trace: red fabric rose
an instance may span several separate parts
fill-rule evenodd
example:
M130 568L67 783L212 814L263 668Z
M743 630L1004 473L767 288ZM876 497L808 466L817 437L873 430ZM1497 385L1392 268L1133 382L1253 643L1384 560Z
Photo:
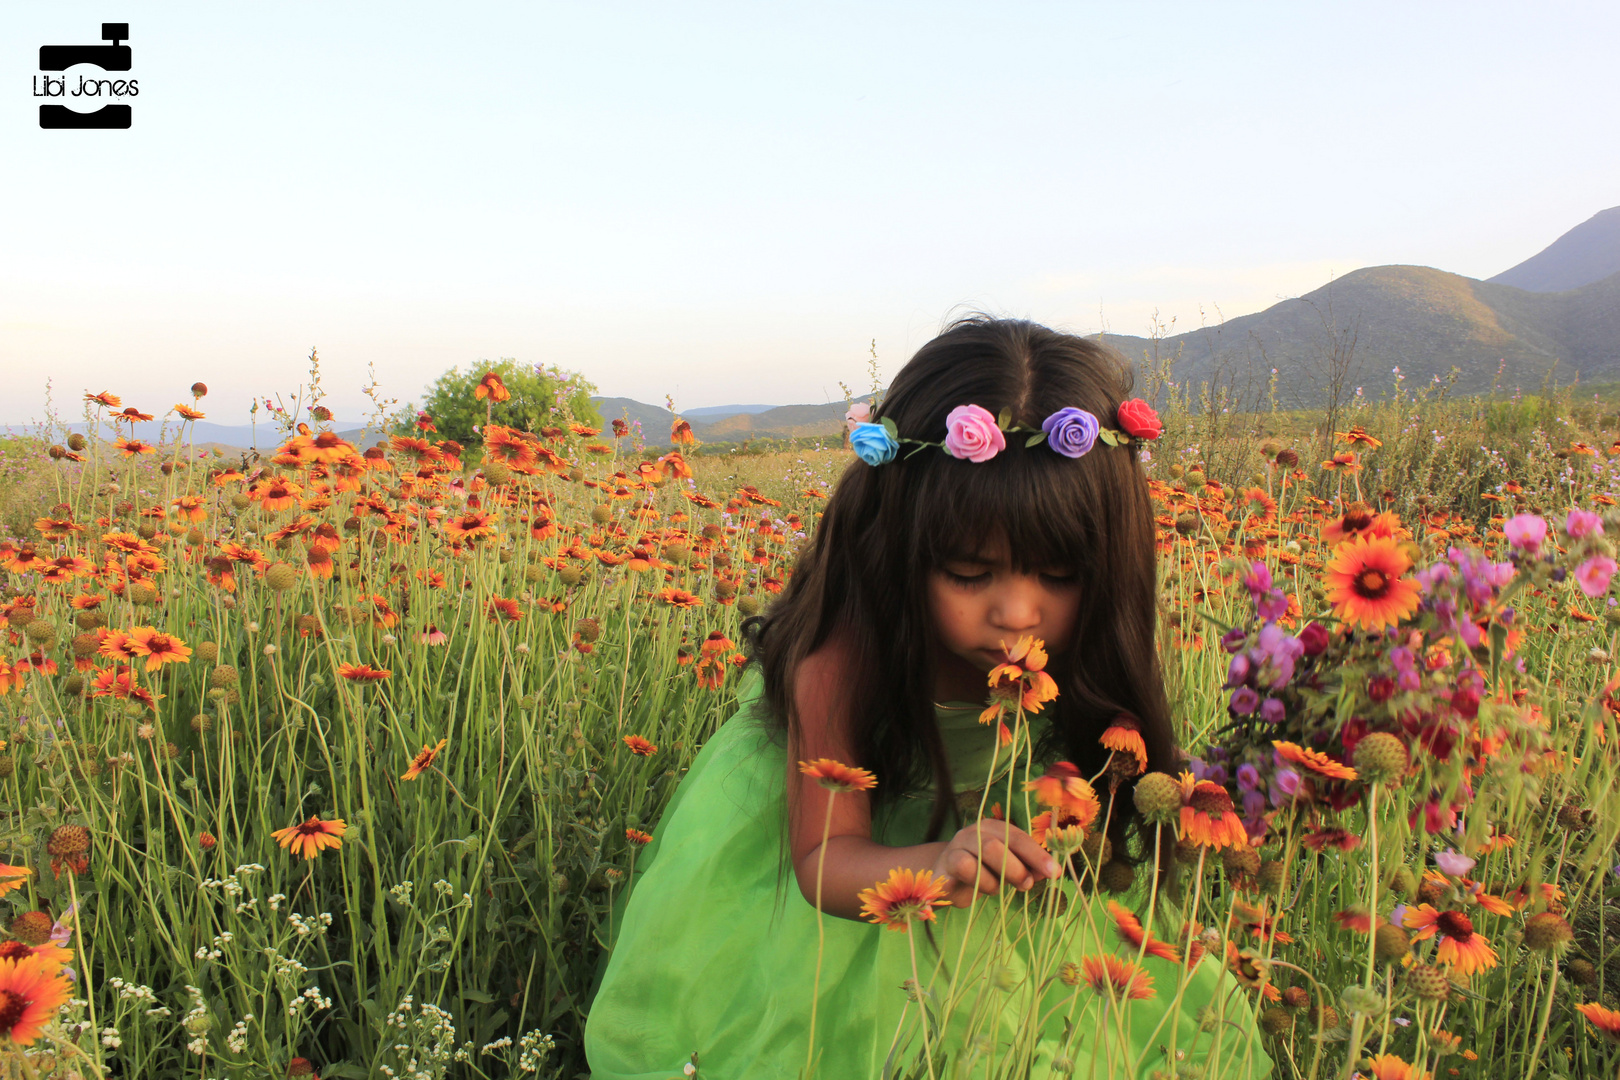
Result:
M1116 415L1121 429L1134 439L1153 440L1159 438L1163 431L1163 426L1156 412L1143 399L1128 399L1118 407Z

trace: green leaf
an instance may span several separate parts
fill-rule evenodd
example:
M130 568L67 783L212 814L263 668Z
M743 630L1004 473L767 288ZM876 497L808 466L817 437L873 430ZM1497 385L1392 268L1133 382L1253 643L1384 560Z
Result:
M1001 411L997 419L998 428L1004 431L1008 430L1011 426L1012 422L1012 415L1010 407L1004 407Z
M1098 437L1101 441L1110 446L1120 446L1118 434L1110 429L1100 429Z
M893 418L885 417L880 420L881 425L889 435L891 439L898 441L899 438L897 426Z
M1028 438L1025 442L1026 448L1034 447L1046 440L1048 434L1043 431Z

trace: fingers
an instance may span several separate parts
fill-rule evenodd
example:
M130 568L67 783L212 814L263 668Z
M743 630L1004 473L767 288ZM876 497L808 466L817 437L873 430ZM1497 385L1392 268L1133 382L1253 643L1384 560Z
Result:
M1062 869L1058 862L1026 832L1003 821L987 820L965 829L958 834L957 841L983 851L982 860L986 866L999 871L1004 859L1008 865L1007 878L1021 888L1028 888L1036 879L1061 877ZM996 854L996 848L1011 852L1012 858L1008 859L1004 854ZM1024 878L1026 872L1029 877L1027 883ZM1016 863L1018 871L1012 870Z

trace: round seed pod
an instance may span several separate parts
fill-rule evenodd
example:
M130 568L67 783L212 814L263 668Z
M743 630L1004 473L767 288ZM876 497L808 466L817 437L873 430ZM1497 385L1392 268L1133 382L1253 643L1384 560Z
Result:
M1299 456L1297 452L1290 448L1285 447L1277 453L1275 460L1277 464L1286 468L1293 468L1299 464Z
M558 571L558 576L564 585L569 586L577 586L581 581L583 576L581 570L577 567L571 565L564 567Z
M1285 878L1285 866L1278 860L1266 860L1261 862L1258 872L1256 876L1259 887L1265 894L1276 894L1283 886Z
M760 609L760 602L758 598L752 595L740 597L737 606L739 614L746 618L757 614Z
M714 583L713 591L716 598L724 600L733 597L736 592L736 585L729 580L721 579Z
M64 682L64 693L70 697L82 697L86 690L86 681L82 675L75 674L69 676Z
M206 537L202 530L193 526L187 530L185 534L185 542L188 546L195 547L203 545L206 541Z
M204 641L197 645L194 652L198 660L204 663L213 663L217 661L219 654L219 647L217 643L212 641Z
M297 582L299 574L296 568L286 562L278 562L273 564L266 570L265 577L266 584L272 591L281 592L293 587Z
M1291 1010L1302 1011L1309 1008L1311 1001L1309 992L1303 986L1291 986L1282 992L1282 1004Z
M1388 888L1397 895L1404 897L1411 896L1417 887L1417 881L1412 869L1402 866L1391 873L1388 883Z
M107 622L105 614L95 610L80 610L74 616L75 625L81 630L90 631L105 626Z
M137 581L129 585L126 590L126 596L133 605L143 607L151 606L155 604L158 598L158 592L155 586L146 581Z
M1451 982L1439 968L1424 964L1416 964L1408 971L1408 981L1411 988L1417 996L1426 1000L1443 1001L1449 997L1451 990Z
M1526 947L1539 952L1564 952L1572 942L1574 934L1571 925L1560 916L1551 912L1541 912L1528 919L1523 928L1523 941Z
M1408 753L1404 744L1395 735L1385 732L1373 732L1362 738L1357 744L1353 756L1353 764L1361 779L1370 784L1385 784L1398 781L1404 776L1409 764Z
M84 450L88 444L86 437L78 433L73 433L68 437L67 444L69 449L76 452Z
M239 511L245 510L251 505L252 499L244 492L236 492L230 496L230 502L233 508Z
M1263 1011L1260 1018L1260 1025L1262 1029L1272 1036L1280 1036L1286 1034L1294 1026L1294 1019L1287 1009L1275 1005Z
M155 538L157 531L157 527L153 524L149 522L143 522L138 525L136 530L138 535L143 539L150 540Z
M1179 816L1182 804L1180 784L1173 778L1163 772L1149 772L1138 779L1134 787L1133 800L1136 808L1151 824L1171 825Z
M42 649L47 648L54 642L56 635L55 627L47 621L42 619L37 619L29 623L26 629L26 636L32 644Z
M568 471L567 478L572 482L577 483L581 481L585 478L585 474L583 470L576 465Z
M1382 923L1376 929L1374 935L1374 952L1377 959L1386 962L1397 962L1410 953L1410 936L1403 927L1390 923Z
M530 564L525 566L523 574L525 581L531 584L535 584L542 580L545 573L545 567L539 564Z
M1565 967L1565 971L1569 979L1576 984L1588 987L1595 986L1598 981L1598 973L1596 967L1588 960L1581 958L1576 958L1568 961Z
M482 469L484 477L488 483L498 486L510 482L512 475L511 469L503 462L493 459L486 459Z
M210 687L216 689L231 689L239 684L239 673L233 665L218 665L210 675Z
M1103 864L1098 873L1098 883L1107 892L1118 894L1128 892L1134 882L1135 872L1130 864L1116 860Z

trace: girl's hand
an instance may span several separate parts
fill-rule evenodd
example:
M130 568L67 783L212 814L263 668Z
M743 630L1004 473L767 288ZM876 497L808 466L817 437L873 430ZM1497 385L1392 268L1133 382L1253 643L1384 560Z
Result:
M1028 890L1038 879L1060 877L1060 869L1055 859L1025 832L1003 821L986 819L959 831L938 856L933 869L935 874L948 880L951 886L948 898L955 907L968 907L976 893L995 894L1003 880L1022 890Z

